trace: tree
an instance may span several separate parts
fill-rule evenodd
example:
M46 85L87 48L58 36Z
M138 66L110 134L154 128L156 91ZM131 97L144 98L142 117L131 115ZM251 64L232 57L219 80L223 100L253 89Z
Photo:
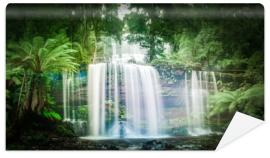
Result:
M74 53L76 53L76 50L72 49L69 40L64 33L61 33L53 38L51 38L46 40L42 37L38 36L33 38L32 41L22 41L18 43L14 42L8 44L7 49L7 64L11 65L11 69L21 68L23 72L23 76L18 104L19 105L17 108L18 114L20 117L23 111L27 111L40 112L44 106L46 101L46 88L45 84L47 79L46 74L54 72L73 71L77 70L78 65L75 61ZM25 95L24 99L20 100L24 89L25 91Z
M136 5L131 5L131 8L136 8L138 12L131 12L130 14L126 15L124 19L127 25L128 30L130 34L129 33L128 38L129 42L139 43L140 45L141 46L148 49L148 61L151 62L151 61L159 56L162 56L162 54L164 50L164 41L161 37L160 35L163 30L162 27L163 21L158 16L160 12L160 10L157 5L152 4L150 5L144 5L134 4Z
M73 9L75 14L76 12L76 16L72 17L71 16L73 28L70 28L70 36L72 37L73 41L79 44L74 46L79 49L82 59L79 61L83 64L88 64L92 62L96 62L97 57L99 52L98 51L98 43L103 40L100 38L103 36L110 36L115 39L119 41L121 40L122 29L123 27L123 23L117 16L117 10L119 5L115 4L92 4L88 5L84 4L85 5L79 5Z
M12 4L7 7L7 41L32 40L36 36L41 36L47 39L57 35L60 30L64 30L72 43L72 47L78 51L76 58L78 63L82 65L92 63L98 55L98 48L97 44L101 41L101 36L110 36L120 42L123 26L123 22L118 17L118 10L119 4L68 4L64 5L60 4L46 4L41 5L23 4L20 5ZM28 14L28 9L36 13L36 15L32 16Z

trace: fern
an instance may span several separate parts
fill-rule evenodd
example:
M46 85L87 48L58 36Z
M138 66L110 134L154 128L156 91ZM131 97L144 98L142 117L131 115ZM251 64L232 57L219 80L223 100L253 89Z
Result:
M60 34L54 38L48 39L45 41L43 37L38 36L33 38L32 43L31 41L25 42L16 43L12 43L8 45L8 53L7 57L9 62L19 66L20 65L25 69L33 71L34 73L51 72L71 71L75 71L79 65L75 62L75 57L72 55L77 52L76 50L71 48L71 43L69 43L67 38L64 34Z
M237 104L234 103L236 103L238 98L239 98L241 94L242 93L238 90L234 91L230 91L220 92L212 96L210 96L209 101L210 106L211 110L209 115L211 116L209 117L222 113L234 111L235 107L236 109Z
M210 112L209 115L210 117L214 116L218 114L223 114L228 112L231 113L238 111L254 116L260 118L262 118L264 103L264 89L263 84L256 84L251 87L247 89L241 88L238 89L234 91L228 91L220 92L214 95L209 97Z
M242 112L246 113L258 118L263 119L264 103L264 88L262 84L256 84L247 90L243 92L242 96L239 98L239 102L242 103Z
M42 113L42 116L48 119L53 120L62 120L62 119L61 115L57 113L58 112L44 110Z
M32 109L32 111L40 111L44 106L45 102L45 98L44 98L46 90L45 84L46 80L45 74L53 72L72 71L76 71L79 66L75 59L75 54L78 50L72 49L72 45L69 41L65 34L61 33L56 36L52 38L46 40L40 36L35 37L30 41L25 41L17 43L10 43L7 47L7 59L8 63L13 66L12 69L21 68L25 73L29 74L29 80L21 87L26 87L26 83L27 85L25 98L23 104L23 109ZM20 84L17 79L13 80L18 84Z

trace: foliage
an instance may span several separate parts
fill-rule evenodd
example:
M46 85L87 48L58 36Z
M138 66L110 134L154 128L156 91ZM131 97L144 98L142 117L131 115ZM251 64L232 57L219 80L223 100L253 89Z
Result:
M72 137L76 136L72 128L71 124L67 123L62 124L58 125L56 129L55 128L55 133L56 133L61 136L64 137Z
M62 119L61 115L56 112L52 111L44 110L42 112L42 116L43 116L48 119L53 120L59 120L57 121L61 120L62 120Z
M213 68L216 64L216 59L218 55L223 53L222 43L218 40L219 36L217 36L217 28L210 26L204 26L197 34L193 34L189 31L185 29L181 34L175 36L175 43L179 43L177 52L172 52L158 59L153 60L151 64L157 65L161 65L165 66L168 65L173 67L177 67L181 69L199 69L197 70L205 69L209 69Z
M21 80L22 84L20 93L23 93L24 89L24 98L22 103L18 100L19 104L24 104L23 107L17 107L21 110L30 110L39 112L43 108L45 104L46 98L45 94L47 89L45 82L46 83L48 79L48 73L54 72L69 71L75 71L79 65L74 61L73 53L77 50L72 49L69 40L64 33L61 33L53 38L51 38L46 40L42 37L38 36L33 38L32 41L26 41L24 40L18 43L14 42L9 43L7 47L7 60L8 64L12 64L9 71L14 71L18 69L22 70L24 74L23 78Z
M71 44L65 34L61 33L55 37L45 41L43 37L38 36L34 37L32 41L22 41L18 43L20 44L14 43L10 43L8 46L8 55L7 53L8 62L20 66L25 70L29 70L35 73L55 72L64 71L75 71L78 64L72 61L75 59L71 54L77 52L71 48Z
M125 18L130 35L128 35L130 42L138 42L141 46L149 49L148 56L153 63L158 64L179 66L190 67L194 69L213 70L219 70L224 71L229 70L233 71L243 70L250 66L249 60L263 53L263 20L260 15L256 19L248 16L243 16L247 12L253 9L261 9L261 6L257 5L249 6L245 7L220 5L192 5L188 4L184 5L170 4L163 5L153 4L149 5L135 4L130 7L135 10L128 14ZM224 19L207 16L200 11L204 10L210 11L222 10L227 11L230 7L230 12ZM168 43L172 49L169 53L165 53L164 49L152 50L150 46L154 47L163 48ZM252 64L252 66L261 68L263 64ZM263 75L260 72L259 78ZM152 42L158 40L161 42Z
M23 71L22 67L11 68L11 65L8 64L7 67L8 65L6 73L6 80L7 80L11 82L10 84L20 85L22 84L20 79L21 75L22 77Z
M248 88L240 88L234 91L229 91L219 92L209 98L209 102L211 110L210 111L209 116L211 117L219 114L228 113L232 113L232 114L237 111L239 111L250 115L258 118L263 119L264 98L264 89L263 84L256 84Z
M56 104L55 99L51 95L52 87L50 83L54 82L51 76L56 73L75 71L84 67L88 64L98 62L99 58L106 59L110 58L111 40L121 43L122 35L127 35L127 40L132 43L137 43L141 46L148 49L147 59L148 63L154 65L159 71L162 79L168 80L175 84L184 71L195 70L217 71L234 76L238 75L242 78L225 79L219 86L222 91L210 97L209 103L211 108L209 116L213 117L220 114L233 113L238 110L259 118L263 118L263 111L264 53L264 26L263 11L261 5L236 5L196 4L133 4L129 5L130 12L125 15L123 19L118 16L119 10L119 4L83 4L63 5L57 4L39 5L20 5L12 4L7 7L6 36L7 45L6 62L6 88L8 118L19 115L29 110L50 119L60 120L62 116L52 111L43 111L45 106L51 107ZM25 7L36 7L40 9L47 9L51 12L44 12L43 16L28 16L25 12ZM86 118L88 110L84 106L79 106L79 117ZM114 105L113 100L106 102L108 112L113 111ZM21 18L12 17L13 9L19 9ZM124 106L120 104L120 119L125 119ZM247 14L253 10L259 13L255 18ZM213 15L212 11L218 11L223 14ZM65 130L65 127L59 127L59 131ZM62 14L56 14L59 10ZM67 133L73 133L68 129Z
M120 41L123 25L122 21L117 17L117 11L118 5L116 4L101 5L97 4L93 4L91 5L79 5L74 11L79 14L73 19L76 23L72 23L72 27L71 34L73 40L75 44L74 45L77 50L79 50L79 57L78 61L82 64L88 64L92 62L96 62L98 54L103 53L103 52L98 50L98 44L102 39L103 36L110 36Z
M119 119L122 120L123 120L127 119L126 110L125 111L126 107L124 105L120 105L119 115Z
M83 106L79 106L78 111L78 118L82 119L83 120L87 120L88 118L88 109L86 105L81 105Z
M157 8L153 5L149 6L151 7L145 8L144 12L139 12L139 8L137 8L137 12L133 12L128 15L126 15L124 20L125 20L128 27L128 31L131 33L128 36L128 38L129 42L133 42L138 43L143 47L148 48L149 52L148 53L148 61L151 61L159 56L162 56L162 52L164 51L164 44L163 46L164 40L159 36L159 31L161 31L162 30L161 21L155 17L156 13L158 12ZM137 7L136 4L135 7Z

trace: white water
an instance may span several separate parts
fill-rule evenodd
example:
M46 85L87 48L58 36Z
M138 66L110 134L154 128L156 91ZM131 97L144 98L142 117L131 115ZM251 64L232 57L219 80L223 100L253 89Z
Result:
M200 71L193 71L190 73L186 72L185 75L185 79L184 83L185 87L185 103L187 122L188 131L190 135L198 135L207 134L211 132L205 125L205 116L209 109L207 101L208 99L208 95L211 93L215 93L218 91L217 86L215 74L214 72ZM214 88L209 88L209 86L211 86ZM211 92L208 90L213 89Z
M81 93L82 87L80 75L78 72L78 74L72 73L64 73L62 74L63 84L63 121L66 121L74 123L82 124L83 119L82 121L81 119L77 117L77 110L78 112L77 105L82 105L82 98Z
M140 53L128 55L130 53L124 54L125 50L131 49L121 49L121 53L117 53L116 43L112 43L112 55L111 60L106 63L88 64L86 87L82 87L82 81L79 74L71 73L63 73L63 113L64 121L69 121L74 124L76 124L75 128L85 128L88 136L95 139L128 138L145 138L162 137L170 135L171 127L166 124L170 121L171 117L165 115L169 113L164 104L161 93L162 88L158 71L151 66L127 63L129 60L141 55ZM178 93L183 96L181 101L184 105L184 112L183 116L179 116L179 120L185 116L187 130L189 135L198 135L207 134L211 132L205 125L206 120L205 116L209 109L207 101L209 94L217 92L218 89L214 72L200 71L191 71L184 74L182 82L183 93ZM87 99L88 120L82 120L78 115L78 105L81 106L84 99ZM85 92L85 96L80 93L83 88ZM87 126L83 126L83 122L87 122ZM140 63L144 62L140 58Z
M93 64L88 66L88 94L89 124L90 130L89 135L97 137L121 137L119 136L128 137L141 136L145 135L152 136L158 136L163 134L162 131L163 106L160 91L159 77L157 71L152 67L126 63L122 64L111 63L107 64L103 63ZM125 107L123 108L125 115L125 119L121 120L119 115L120 111L120 101L124 103ZM113 108L106 111L105 103L105 99L112 100L113 104ZM106 126L106 121L110 122L110 119L114 120ZM105 91L109 92L105 98ZM113 117L109 116L113 113ZM120 95L120 90L123 93Z

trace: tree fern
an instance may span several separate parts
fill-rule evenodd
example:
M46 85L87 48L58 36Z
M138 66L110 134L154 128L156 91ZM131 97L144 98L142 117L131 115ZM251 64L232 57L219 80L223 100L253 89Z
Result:
M46 73L54 72L71 71L76 71L79 65L75 60L74 54L78 51L72 49L72 45L69 41L65 34L61 33L53 38L45 40L43 37L38 36L33 38L32 41L25 41L17 43L10 43L7 48L7 57L8 63L14 64L14 68L19 67L23 68L24 70L30 78L25 84L28 85L26 97L24 98L24 102L23 109L31 109L34 111L39 111L43 108L45 100L45 96L46 88L43 84L46 82L46 78L44 77Z

